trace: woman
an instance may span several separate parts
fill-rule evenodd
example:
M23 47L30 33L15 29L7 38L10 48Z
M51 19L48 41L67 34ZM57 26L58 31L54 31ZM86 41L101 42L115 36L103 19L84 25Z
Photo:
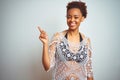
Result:
M81 22L86 18L87 14L86 6L84 2L80 1L73 1L69 3L68 2L67 9L67 20L68 30L65 30L61 32L54 34L54 35L49 45L48 44L49 42L48 37L46 32L38 27L40 34L39 39L42 41L43 45L43 52L42 59L43 65L46 71L50 70L48 69L53 69L53 80L93 80L93 75L91 61L92 63L91 58L92 53L91 50L90 39L80 32L79 29Z

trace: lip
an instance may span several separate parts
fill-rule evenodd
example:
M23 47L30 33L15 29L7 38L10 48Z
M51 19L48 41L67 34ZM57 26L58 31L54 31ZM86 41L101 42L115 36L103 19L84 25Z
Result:
M73 22L69 24L71 26L75 26L76 24L77 23Z

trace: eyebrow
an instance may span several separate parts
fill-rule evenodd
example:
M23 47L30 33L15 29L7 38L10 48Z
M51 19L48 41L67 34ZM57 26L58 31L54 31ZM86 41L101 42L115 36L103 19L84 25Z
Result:
M79 15L73 15L74 16L81 16ZM67 15L67 16L71 16L71 15Z

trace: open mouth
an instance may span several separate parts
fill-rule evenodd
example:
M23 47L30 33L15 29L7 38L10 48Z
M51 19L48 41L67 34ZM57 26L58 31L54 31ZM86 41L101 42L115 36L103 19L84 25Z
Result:
M71 28L72 26L76 26L76 24L77 23L74 22L70 23Z

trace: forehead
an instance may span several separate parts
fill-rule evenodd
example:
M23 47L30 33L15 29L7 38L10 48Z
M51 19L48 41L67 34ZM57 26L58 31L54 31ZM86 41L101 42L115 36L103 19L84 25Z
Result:
M82 14L80 10L81 9L76 8L72 8L67 11L67 15L78 15Z

